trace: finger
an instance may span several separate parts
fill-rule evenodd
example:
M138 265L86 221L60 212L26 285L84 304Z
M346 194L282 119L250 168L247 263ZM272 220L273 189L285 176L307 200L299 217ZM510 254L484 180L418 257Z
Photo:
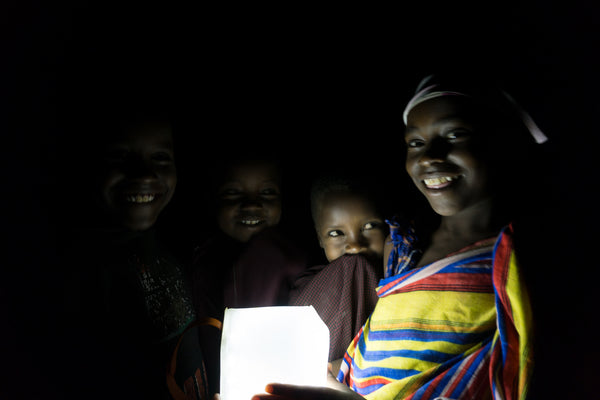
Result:
M254 395L251 400L287 400L285 399L287 398L276 395L270 394L261 394L257 395Z

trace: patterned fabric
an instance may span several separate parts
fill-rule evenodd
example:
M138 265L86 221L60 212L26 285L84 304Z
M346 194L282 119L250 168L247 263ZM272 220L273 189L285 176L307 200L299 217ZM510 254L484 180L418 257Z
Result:
M338 379L368 399L434 399L438 397L453 399L525 399L532 366L532 326L530 303L518 271L512 240L512 231L509 225L494 243L493 239L478 243L442 260L382 281L378 289L379 301L372 315L350 345L344 358Z
M365 322L374 308L378 298L375 289L381 276L381 265L372 263L366 258L360 255L345 255L328 264L312 267L297 280L290 296L290 305L299 306L312 305L328 327L330 332L330 344L329 361L336 360L342 358L348 345Z
M414 228L407 223L402 222L397 218L385 221L389 225L390 235L393 245L393 247L388 258L387 265L385 270L384 277L388 278L399 274L413 268L421 254L421 252L414 247L417 239Z
M148 319L152 323L154 336L158 342L167 341L182 333L186 326L195 319L195 312L192 303L190 289L185 283L182 271L177 264L163 256L156 256L146 260L138 254L133 254L129 259L129 264L134 268L140 285Z

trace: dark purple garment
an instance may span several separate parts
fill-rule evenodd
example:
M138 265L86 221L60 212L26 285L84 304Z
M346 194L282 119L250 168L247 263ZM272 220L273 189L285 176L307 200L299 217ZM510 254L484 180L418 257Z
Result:
M213 237L204 241L195 249L192 266L193 299L198 317L212 317L222 321L225 307L234 308L285 305L289 302L289 294L296 277L307 269L306 254L286 239L276 230L268 230L260 233L246 243L239 243L223 235ZM218 388L220 371L220 331L204 327L200 331L209 380L212 386Z
M342 358L347 348L373 310L377 301L376 287L382 275L382 265L374 263L361 255L345 255L328 264L311 267L297 279L290 295L290 305L297 306L303 306L312 305L330 330L330 344L329 361Z
M218 237L207 240L195 249L192 269L194 300L199 316L209 316L222 320L224 308L259 307L263 306L286 305L289 298L289 292L296 277L307 269L306 254L286 239L276 230L268 230L260 233L246 243L239 243L224 237Z

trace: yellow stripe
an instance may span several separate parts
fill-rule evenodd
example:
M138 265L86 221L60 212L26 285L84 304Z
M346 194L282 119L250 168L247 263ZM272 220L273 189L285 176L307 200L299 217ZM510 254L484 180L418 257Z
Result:
M515 328L519 336L519 351L520 355L519 376L519 393L523 399L526 395L526 385L530 379L531 372L533 365L532 352L532 331L533 321L530 299L519 272L517 259L514 251L511 251L506 287L506 291L511 305Z

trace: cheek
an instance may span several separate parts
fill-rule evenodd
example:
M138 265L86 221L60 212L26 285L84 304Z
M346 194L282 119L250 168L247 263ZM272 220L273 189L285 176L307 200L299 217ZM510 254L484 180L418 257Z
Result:
M115 190L121 182L125 179L125 175L117 171L110 171L103 175L98 181L98 185L100 192L101 197L103 202L110 205L116 201L116 194Z
M233 225L237 207L236 205L220 205L217 209L216 216L217 222L220 227L225 227Z
M375 252L380 256L382 256L384 252L385 240L385 236L383 232L377 232L372 235L369 239L369 248Z
M282 211L282 207L280 202L272 202L268 203L264 203L263 206L266 212L268 218L268 222L270 226L276 225L280 222Z
M331 245L326 245L324 248L326 257L328 260L330 262L338 258L342 255L342 252L339 246L333 245L329 244Z
M416 185L418 184L419 180L416 176L416 168L418 164L417 164L416 160L408 158L405 164L405 170L407 174L415 184Z

